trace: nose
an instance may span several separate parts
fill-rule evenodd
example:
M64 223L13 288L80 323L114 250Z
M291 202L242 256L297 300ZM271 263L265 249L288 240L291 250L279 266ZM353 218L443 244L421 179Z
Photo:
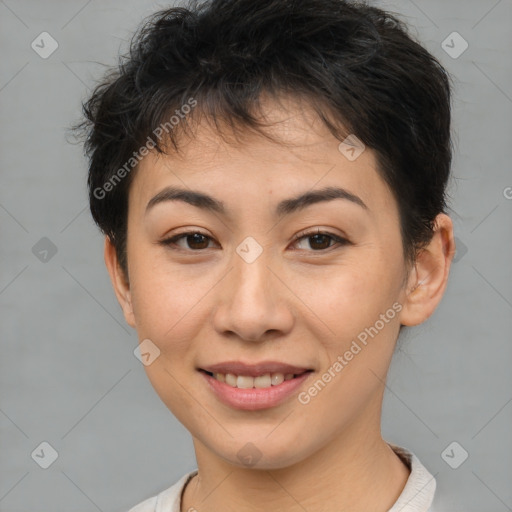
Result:
M232 261L232 269L219 285L213 322L218 333L225 336L236 336L246 341L263 341L285 335L291 331L294 323L294 317L291 305L291 293L278 276L279 272L271 268L272 264L266 256L265 252L254 261L249 263L235 254Z

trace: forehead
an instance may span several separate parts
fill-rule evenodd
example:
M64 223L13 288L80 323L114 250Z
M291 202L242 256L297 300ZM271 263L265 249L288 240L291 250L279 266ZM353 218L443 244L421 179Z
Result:
M266 124L264 132L276 140L271 140L246 128L234 129L222 125L220 134L215 124L203 116L180 141L180 151L162 155L153 151L142 160L137 169L130 190L130 208L144 208L152 197L165 187L170 185L203 190L215 195L235 199L243 206L245 198L253 197L257 194L267 202L277 202L283 197L288 197L308 190L330 186L340 186L362 197L365 203L379 209L383 207L394 209L395 205L391 192L378 171L375 153L367 147L355 160L350 160L340 148L340 141L334 137L312 108L305 103L285 98L279 101L267 101L262 109L262 119Z

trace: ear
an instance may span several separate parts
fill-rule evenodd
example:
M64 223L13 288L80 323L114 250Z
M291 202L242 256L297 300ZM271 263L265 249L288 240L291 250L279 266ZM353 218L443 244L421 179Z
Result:
M452 221L448 215L440 214L436 217L433 237L427 246L421 249L416 259L415 264L409 275L406 288L402 297L402 303L403 307L400 314L400 323L407 326L418 325L430 317L440 302L446 288L451 263L455 253L455 246Z
M118 301L122 309L126 321L131 327L135 328L136 325L132 307L130 288L128 280L119 264L115 248L108 236L105 237L104 252L104 257L106 266Z

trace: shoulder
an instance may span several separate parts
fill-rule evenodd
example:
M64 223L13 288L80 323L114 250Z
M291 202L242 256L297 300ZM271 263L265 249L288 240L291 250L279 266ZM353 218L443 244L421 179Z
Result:
M174 484L170 487L162 491L158 494L143 501L128 510L128 512L180 512L181 498L182 491L187 483L197 472L197 469L184 475Z

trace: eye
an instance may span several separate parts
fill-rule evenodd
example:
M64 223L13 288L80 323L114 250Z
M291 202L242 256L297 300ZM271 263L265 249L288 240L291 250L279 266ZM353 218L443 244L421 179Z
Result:
M348 240L332 233L326 232L322 232L318 229L317 231L313 232L300 233L299 235L295 236L295 240L300 243L302 239L303 241L309 241L309 247L315 251L313 252L319 252L328 249L332 247L331 242L335 242L342 246L350 243Z
M176 246L181 249L186 250L190 249L194 251L199 251L205 249L209 249L208 244L212 239L208 236L200 232L194 231L192 232L187 232L179 234L167 239L161 241L159 244L166 246ZM180 246L178 242L182 240L183 238L188 247Z
M192 250L194 253L209 248L209 242L214 240L207 235L197 231L192 231L179 234L163 240L159 242L160 245L169 246L173 246L183 250ZM348 240L332 233L326 232L321 232L319 229L313 232L300 233L294 237L296 243L303 243L309 240L309 247L315 252L319 252L333 247L333 242L342 246L350 243ZM178 242L183 241L186 245L185 247ZM303 250L304 247L298 247Z

